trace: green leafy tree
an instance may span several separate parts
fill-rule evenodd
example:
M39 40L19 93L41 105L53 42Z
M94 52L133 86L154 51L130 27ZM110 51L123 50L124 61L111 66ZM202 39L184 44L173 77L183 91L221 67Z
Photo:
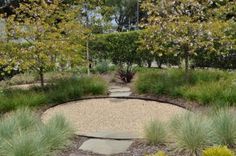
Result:
M137 28L137 23L139 22L138 20L145 16L145 12L144 12L141 10L139 10L139 3L141 3L141 1L139 0L118 0L120 1L114 0L106 0L105 2L105 6L109 7L110 9L105 12L104 17L111 21L113 20L117 25L117 31L119 32L127 30L129 30Z
M7 34L11 42L17 43L19 48L12 53L12 50L4 50L7 56L12 56L13 59L15 59L15 63L20 66L21 69L30 69L36 71L40 77L41 85L44 86L44 72L50 69L56 68L59 64L64 64L72 66L79 63L82 59L83 41L85 37L85 33L86 31L83 26L79 23L78 15L80 8L72 6L64 5L63 6L62 1L56 0L49 3L43 0L33 0L28 3L23 3L14 11L17 13L6 18L7 26ZM16 47L12 48L15 49Z
M215 52L222 52L226 53L233 48L235 43L230 31L229 30L231 27L232 21L222 20L214 16L214 12L219 11L221 7L225 7L226 4L235 4L230 1L225 1L221 3L218 1L209 1L211 2L196 0L189 1L183 0L176 0L172 1L164 0L159 1L145 0L142 6L143 9L148 12L148 23L144 25L150 33L154 35L145 36L141 39L142 45L146 45L150 47L151 51L158 53L159 55L163 55L163 53L171 53L185 60L185 65L186 77L188 80L189 70L189 63L193 56L198 55L198 51ZM148 41L152 41L151 43Z

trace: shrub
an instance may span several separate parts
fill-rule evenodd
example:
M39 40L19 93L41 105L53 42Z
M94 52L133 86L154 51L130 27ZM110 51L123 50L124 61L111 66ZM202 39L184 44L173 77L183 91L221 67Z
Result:
M164 124L158 121L151 121L145 128L145 136L149 144L155 145L160 144L161 144L165 143L166 139L166 135L167 135L165 127L164 129Z
M96 35L94 40L92 41L91 48L92 52L96 58L101 60L104 59L108 59L112 60L113 63L117 65L128 65L128 63L131 67L133 64L138 63L140 59L139 55L137 51L138 45L137 41L139 36L139 31L129 31L131 32L114 33L98 35Z
M132 69L127 69L129 68L125 69L119 69L117 74L118 74L119 79L126 83L130 83L133 78L135 74L134 70L133 72Z
M96 71L100 74L108 73L110 68L109 69L109 65L106 61L102 61L102 62L97 64L95 67L95 71Z
M214 147L208 148L203 151L203 156L234 156L233 152L230 150L225 146L224 147L218 146L219 147Z
M61 149L66 145L73 134L73 130L70 126L65 120L62 116L53 117L45 126L41 121L39 117L34 113L28 109L24 108L12 113L8 116L3 118L0 124L0 155L9 156L42 156L51 155L55 154L55 149Z
M197 114L197 115L189 113L182 116L177 116L172 120L171 125L171 131L176 141L176 143L178 150L184 150L189 153L198 155L200 151L208 146L212 143L211 134L210 124L208 120L202 116Z
M236 115L235 115L231 112L228 110L221 110L217 112L216 113L212 118L213 122L212 127L213 125L214 137L216 141L219 145L224 145L232 147L236 144Z

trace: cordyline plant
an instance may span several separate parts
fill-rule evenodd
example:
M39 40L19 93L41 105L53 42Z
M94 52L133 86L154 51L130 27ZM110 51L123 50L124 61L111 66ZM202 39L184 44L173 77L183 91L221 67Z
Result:
M77 6L66 5L59 0L50 1L40 0L33 0L21 4L15 10L15 14L5 18L6 24L7 39L4 47L1 53L4 53L4 57L1 57L0 62L9 62L13 61L13 65L17 65L21 70L28 70L28 69L36 71L40 77L41 85L44 86L44 72L50 69L56 68L56 67L61 65L68 66L68 65L72 67L82 61L83 41L86 37L87 30L81 25L78 16L81 9ZM15 69L15 66L10 67ZM14 44L18 46L13 46Z

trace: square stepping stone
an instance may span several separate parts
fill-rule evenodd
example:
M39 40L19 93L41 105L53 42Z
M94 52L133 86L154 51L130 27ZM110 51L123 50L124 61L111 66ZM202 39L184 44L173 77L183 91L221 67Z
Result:
M87 136L99 138L108 139L119 139L128 140L135 139L139 138L139 136L134 134L130 132L121 132L105 131L97 131L99 132L90 133L86 134Z
M127 97L131 95L133 93L131 92L116 92L112 93L108 96L113 97Z
M113 93L111 92L130 92L131 90L131 89L127 87L124 87L120 88L111 88L110 87L109 92Z
M122 86L110 86L109 89L117 89L122 88Z
M123 141L113 140L95 139L90 139L86 141L85 141L79 149L85 151L89 151L98 154L110 155L114 154L123 153L127 151L127 150L133 142L134 141Z

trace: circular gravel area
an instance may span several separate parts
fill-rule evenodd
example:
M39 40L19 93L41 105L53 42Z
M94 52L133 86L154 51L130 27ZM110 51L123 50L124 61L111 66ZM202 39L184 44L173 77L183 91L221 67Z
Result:
M84 100L73 102L68 103L61 105L56 106L45 111L42 116L42 121L46 122L53 116L56 114L61 114L65 116L68 121L70 121L76 130L76 134L84 135L93 133L98 132L105 132L103 131L111 132L115 132L124 133L128 132L136 135L139 137L143 137L143 131L145 126L149 121L157 119L161 121L165 122L171 119L175 115L187 112L188 111L180 107L169 104L152 101L148 101L135 99L123 99L107 98L105 99L96 99Z

